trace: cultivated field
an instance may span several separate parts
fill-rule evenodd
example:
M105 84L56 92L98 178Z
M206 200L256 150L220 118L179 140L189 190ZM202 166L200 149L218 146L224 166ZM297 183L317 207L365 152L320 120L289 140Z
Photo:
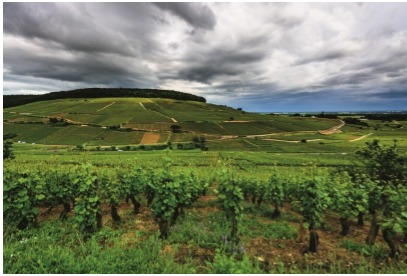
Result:
M161 99L107 98L39 102L4 110L3 134L13 136L15 160L4 160L3 204L4 208L3 254L4 273L296 273L405 273L407 269L407 209L405 182L407 139L407 121L388 122L368 119L365 125L345 124L339 119L311 118L252 114L226 107L202 103ZM372 243L372 225L381 229ZM181 127L181 132L173 132L170 127L175 124ZM380 139L380 146L375 148L374 139ZM386 172L380 175L370 167ZM397 149L391 147L397 138ZM368 149L375 153L369 156Z
M323 131L342 125L339 120L328 119L264 115L249 113L223 106L189 101L181 101L166 99L115 98L102 98L98 99L67 99L32 103L16 107L3 109L4 120L3 127L5 133L13 133L17 135L13 140L31 143L39 143L49 145L75 145L80 144L92 146L140 145L144 133L155 132L160 133L163 138L158 143L169 141L176 142L189 142L194 135L205 136L215 149L242 150L269 150L279 146L279 142L287 140L297 142L305 139L313 143L346 142L358 139L369 133L371 139L376 136L386 136L387 130L392 130L391 137L399 136L403 141L403 129L382 128L380 123L372 122L372 127L362 129L345 126L340 129L341 133L336 132L327 134ZM181 131L173 138L167 139L173 124L179 125ZM381 130L371 131L378 124ZM231 137L238 141L229 141Z

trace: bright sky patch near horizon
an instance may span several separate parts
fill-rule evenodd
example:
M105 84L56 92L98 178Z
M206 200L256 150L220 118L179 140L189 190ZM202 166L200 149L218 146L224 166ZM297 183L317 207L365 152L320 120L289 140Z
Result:
M201 95L212 103L225 104L249 111L279 112L288 111L407 110L407 3L166 3L157 3L3 3L3 94L34 94L88 87L127 87L169 89Z

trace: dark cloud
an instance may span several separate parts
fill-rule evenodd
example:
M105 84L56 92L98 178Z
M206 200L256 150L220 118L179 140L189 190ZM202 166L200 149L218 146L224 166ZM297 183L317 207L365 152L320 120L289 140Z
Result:
M338 74L328 78L323 82L320 85L320 87L333 87L340 86L353 85L351 86L362 84L370 80L374 79L375 76L370 72L368 71L364 71L366 72L359 72L342 74Z
M339 49L328 49L327 51L317 52L316 54L312 55L309 57L302 58L295 64L298 65L302 65L315 62L323 62L342 58L346 57L350 54L347 51Z
M407 5L401 3L389 5L383 3L365 4L361 8L351 4L269 3L61 3L26 3L11 2L3 4L3 93L35 93L57 91L90 86L111 87L139 87L171 89L207 96L209 101L245 107L245 104L261 109L273 108L288 109L290 104L294 107L320 105L326 110L341 107L373 106L380 102L387 108L392 105L396 108L406 104L407 74L407 28L405 18Z
M128 6L127 13L118 14L111 16L106 16L103 12L116 9L123 10L115 4L109 3L103 4L96 9L80 3L70 5L57 3L4 3L4 10L3 27L5 33L23 37L30 39L39 39L49 43L56 43L66 50L92 53L96 52L107 53L114 53L127 56L136 56L140 55L142 50L151 49L153 44L148 35L143 34L143 39L140 40L138 36L146 30L131 26L134 17L139 17L135 23L146 21L148 18L145 12L149 7L141 3L138 4L136 10L134 6ZM119 29L115 29L115 24L118 24L118 19L124 20L127 17L128 22ZM129 11L135 11L130 14Z
M181 3L177 2L171 3L165 2L153 3L161 9L168 11L187 22L189 24L196 28L206 29L210 30L214 28L216 24L216 18L214 14L210 8L206 5L199 3Z
M204 55L199 56L191 55L186 58L185 66L179 72L177 76L179 78L190 81L195 81L210 84L213 79L224 76L235 76L252 69L251 64L261 60L265 57L266 53L262 52L254 52L230 47L215 49L208 52Z
M235 76L239 74L239 70L226 66L221 67L217 67L216 64L210 64L205 65L197 67L190 67L186 69L180 71L178 77L190 81L195 81L206 84L211 84L211 80L215 77L219 77L227 75L231 76Z
M372 96L384 99L396 99L405 100L403 101L407 102L407 86L406 89L401 91L389 91L378 93L376 93L372 94Z
M49 55L32 55L30 51L26 51L22 49L7 50L7 54L4 59L5 64L14 64L9 71L10 74L27 76L72 82L80 82L92 84L113 84L130 83L133 79L133 85L140 85L148 83L148 70L142 66L135 67L128 59L110 54L96 54L90 55L86 53L79 53L73 54L67 58L61 58L57 56ZM139 81L143 79L146 81Z

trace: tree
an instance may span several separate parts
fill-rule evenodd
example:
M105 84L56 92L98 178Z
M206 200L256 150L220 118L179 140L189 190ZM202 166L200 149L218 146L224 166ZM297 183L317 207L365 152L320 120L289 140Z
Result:
M9 140L4 140L3 143L3 160L11 160L15 158L14 152L13 149L13 142Z
M173 124L170 126L171 131L174 133L180 133L181 131L181 126Z
M206 140L207 139L203 136L202 135L199 139L201 149L204 150L207 148L205 146Z
M61 121L59 120L61 119L59 119L55 117L50 117L49 120L49 122L55 124Z
M199 136L201 137L195 136L192 138L192 142L195 144L195 148L201 148L201 150L208 150L206 146L205 148L206 138L203 136Z

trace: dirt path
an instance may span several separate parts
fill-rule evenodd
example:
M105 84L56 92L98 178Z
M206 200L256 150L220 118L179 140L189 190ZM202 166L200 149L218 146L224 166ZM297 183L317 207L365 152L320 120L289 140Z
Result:
M299 143L302 141L293 140L289 140L273 139L264 139L262 140L271 141L281 142L292 143Z
M346 123L342 120L340 120L340 124L331 128L330 128L326 130L323 130L317 131L321 134L327 135L335 133L339 131L341 127L342 128L345 124Z
M221 128L221 129L226 130L224 127L217 123L214 124L216 125ZM224 137L226 137L225 135Z
M371 133L367 134L358 138L351 140L349 141L352 142L353 142L361 140L373 134L374 133Z
M98 112L116 103L117 102L113 102L109 104L98 110L96 111Z
M244 139L245 142L249 144L258 148L260 148L260 146L256 144L255 144L252 142L246 139Z
M140 102L139 103L145 111L146 110L147 110L144 105Z
M248 135L244 137L249 138L261 137L287 134L291 134L312 133L319 133L327 135L331 134L336 132L345 125L344 121L340 120L340 124L337 125L326 130L306 131L302 131L282 132L264 134ZM262 139L265 140L276 141L292 143L298 143L302 141L294 141L275 139L273 139L269 138L271 139ZM239 136L235 136L229 135L231 136L221 136L220 140L231 139L239 138L237 137ZM323 139L310 139L306 141L314 141L325 140Z
M160 112L155 110L150 110L157 113L171 120L176 123L179 122L176 119L165 115ZM165 110L162 107L150 99L146 99L148 100L152 103L158 107L162 110Z

